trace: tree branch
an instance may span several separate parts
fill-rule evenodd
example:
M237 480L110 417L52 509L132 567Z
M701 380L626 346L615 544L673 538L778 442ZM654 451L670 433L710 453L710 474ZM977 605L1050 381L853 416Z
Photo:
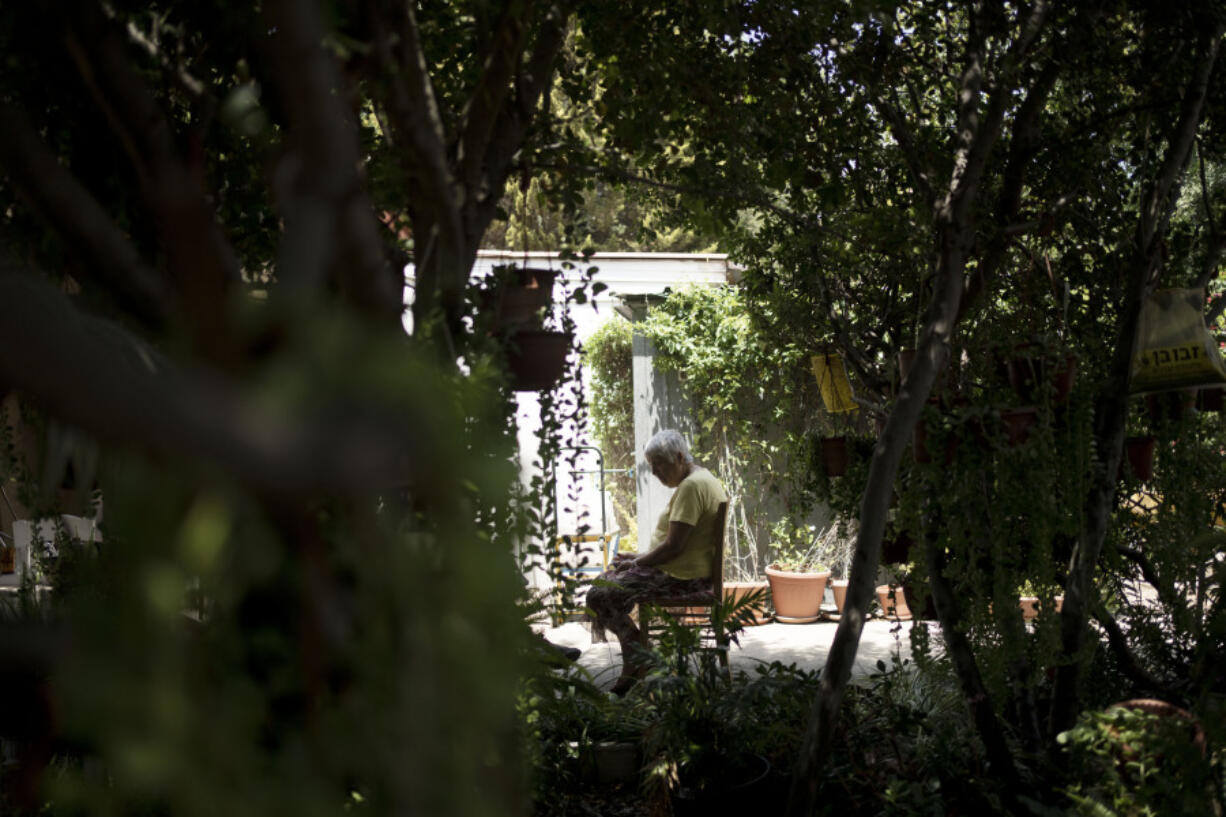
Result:
M447 155L447 130L439 103L430 80L412 3L405 3L399 43L400 60L394 60L390 32L376 0L372 0L369 7L375 34L375 50L387 81L386 102L393 125L410 154L407 183L414 194L410 204L415 242L416 295L413 307L416 327L427 327L431 315L441 306L447 312L459 314L463 282L469 271L463 260L464 239L461 214L464 192L451 170Z
M128 57L126 44L113 21L107 19L98 5L88 0L71 0L63 10L66 44L85 82L128 151L142 183L144 194L156 219L169 266L183 302L193 304L187 312L196 342L216 359L231 359L235 351L225 346L229 287L240 280L238 260L221 230L203 186L203 164L189 168L180 157L171 126Z
M489 222L503 194L514 156L522 146L535 112L541 105L554 78L554 63L564 40L565 26L571 12L571 3L553 3L542 22L525 69L516 78L515 104L504 106L498 116L496 126L483 159L485 178L480 189L469 188L469 195L474 197L474 207L466 213L465 233L475 248L485 227Z
M1205 213L1209 237L1209 245L1202 263L1202 270L1195 283L1198 288L1205 288L1217 276L1219 261L1226 250L1226 231L1222 231L1218 220L1215 216L1206 176L1206 164L1198 141L1198 166L1202 203ZM1205 322L1212 325L1220 314L1221 307L1220 302L1214 304L1216 313Z
M1185 89L1181 112L1170 137L1161 172L1144 199L1129 255L1129 283L1121 313L1111 368L1095 402L1094 442L1105 468L1095 473L1084 502L1085 523L1072 557L1060 620L1062 648L1066 662L1057 669L1052 698L1049 730L1052 735L1069 727L1075 721L1078 692L1084 665L1082 653L1088 636L1088 614L1093 592L1092 581L1107 531L1114 494L1114 477L1122 456L1126 418L1129 374L1136 344L1140 307L1154 285L1159 247L1157 227L1167 223L1176 202L1172 194L1179 172L1186 166L1208 88L1208 81L1218 54L1224 23L1220 21L1208 39L1202 37L1196 67Z
M1116 655L1125 674L1135 683L1144 688L1166 696L1174 696L1175 692L1171 687L1144 669L1137 660L1129 646L1125 635L1117 622L1099 599L1092 604L1092 614L1107 633L1109 646Z
M59 418L113 442L130 444L166 454L196 458L215 464L269 496L287 498L324 495L356 496L406 484L428 484L429 465L444 456L438 426L424 403L407 417L403 405L383 412L344 406L317 406L308 417L287 417L257 397L244 396L234 385L210 372L184 370L116 325L80 312L46 281L0 259L0 379Z
M1146 581L1156 588L1162 588L1162 583L1152 563L1144 553L1135 549L1117 545L1114 550L1137 565Z
M1182 100L1179 120L1170 137L1170 143L1160 171L1146 199L1139 236L1142 247L1151 247L1156 234L1164 230L1173 211L1178 182L1191 157L1191 151L1201 119L1202 112L1226 23L1219 20L1214 28L1203 32L1199 61Z
M317 3L307 0L270 0L263 9L276 33L272 39L274 74L289 124L290 150L277 166L278 194L286 228L277 255L277 278L290 292L315 292L328 280L335 281L349 302L366 314L386 320L388 326L397 326L402 304L400 289L396 284L398 271L391 270L381 247L380 230L360 174L361 158L353 113L344 108L341 76L335 60L322 46L326 32Z
M511 91L515 67L521 59L525 43L527 27L524 22L533 13L533 4L528 0L506 5L488 43L490 49L483 62L483 72L461 115L462 131L458 144L457 157L460 178L467 189L474 190L478 187L487 148L504 103Z
M164 325L172 309L173 295L166 281L144 263L138 252L88 191L59 162L38 136L23 112L0 101L0 163L7 171L13 185L39 214L52 226L82 262L82 271L95 276L102 287L139 320L153 328Z

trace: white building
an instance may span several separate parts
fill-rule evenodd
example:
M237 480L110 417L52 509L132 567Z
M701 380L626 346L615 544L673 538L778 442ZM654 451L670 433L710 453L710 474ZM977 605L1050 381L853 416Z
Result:
M633 321L642 318L651 304L663 298L667 291L692 286L720 286L740 280L736 270L723 254L646 253L600 253L591 257L589 264L597 268L592 280L606 286L591 303L573 307L572 314L580 343L590 337L601 325L618 314ZM651 367L654 350L646 339L636 335L634 341L635 448L640 452L649 437L659 429L684 425L687 413L678 403L676 385ZM558 528L561 533L573 533L584 523L592 532L612 532L616 522L605 497L599 496L596 455L584 452L575 470L583 472L576 477L583 483L578 506L559 513ZM472 275L480 278L489 274L494 266L507 264L559 270L553 302L561 304L565 292L581 281L582 269L564 270L556 252L480 251ZM517 392L517 416L522 462L531 464L536 459L539 418L539 395L534 392ZM640 530L651 530L669 494L640 462L637 467L638 508L637 515ZM411 282L406 288L406 303L411 303ZM560 490L567 474L559 473ZM594 446L592 439L580 443Z

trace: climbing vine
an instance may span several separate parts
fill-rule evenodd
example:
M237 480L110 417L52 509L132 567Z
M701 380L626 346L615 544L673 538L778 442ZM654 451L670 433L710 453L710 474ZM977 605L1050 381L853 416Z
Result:
M691 442L696 458L712 467L728 489L731 498L728 567L730 578L756 579L761 575L772 524L784 515L799 520L820 512L810 475L810 441L820 420L816 387L807 365L812 349L808 338L773 339L761 331L758 316L764 304L752 310L744 292L735 288L694 288L674 292L637 327L657 349L656 367L663 371L675 371L692 410Z

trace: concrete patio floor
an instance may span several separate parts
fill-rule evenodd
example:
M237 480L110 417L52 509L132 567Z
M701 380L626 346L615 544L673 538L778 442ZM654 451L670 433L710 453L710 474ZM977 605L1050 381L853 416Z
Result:
M778 661L786 665L795 663L801 669L814 670L823 667L838 626L836 622L821 621L809 624L792 624L772 623L746 628L729 652L732 669L750 671L756 664ZM607 689L614 682L621 669L621 649L612 634L608 643L593 643L585 624L575 621L542 630L545 637L555 644L582 649L578 663L590 673L599 687ZM889 665L895 653L905 660L910 658L910 631L915 622L894 622L874 618L866 623L857 654L852 677L862 677L876 671L876 662L881 659ZM928 621L933 651L941 649L943 643L937 621Z

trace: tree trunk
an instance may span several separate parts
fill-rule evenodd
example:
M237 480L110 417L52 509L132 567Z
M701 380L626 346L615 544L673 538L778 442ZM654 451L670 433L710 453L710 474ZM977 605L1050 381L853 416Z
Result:
M1129 286L1118 329L1110 376L1096 400L1095 444L1105 470L1096 472L1083 507L1086 523L1072 556L1061 615L1061 636L1064 661L1057 670L1049 721L1049 736L1071 727L1078 711L1079 687L1087 657L1088 625L1093 579L1110 519L1115 494L1114 477L1122 455L1127 415L1128 388L1141 307L1154 286L1161 266L1166 231L1178 198L1178 182L1189 160L1226 23L1220 22L1204 34L1200 44L1201 58L1185 90L1178 120L1174 123L1162 165L1143 199L1129 259Z

